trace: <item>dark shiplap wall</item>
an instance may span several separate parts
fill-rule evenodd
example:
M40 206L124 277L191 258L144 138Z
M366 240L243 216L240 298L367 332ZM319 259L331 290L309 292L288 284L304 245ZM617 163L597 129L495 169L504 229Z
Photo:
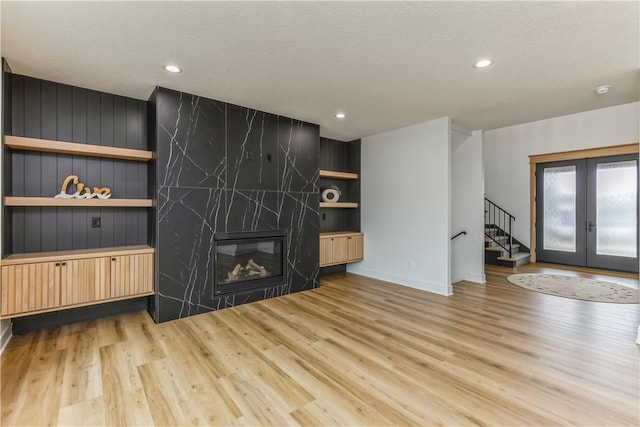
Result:
M11 75L11 135L147 150L147 102L18 75ZM6 254L144 244L148 243L148 209L132 208L68 208L40 207L9 208L12 226L10 241L5 241ZM52 197L59 192L63 179L70 174L78 175L80 181L92 187L111 187L114 198L148 198L147 163L37 152L9 151L12 169L6 195L40 197ZM101 228L91 228L91 217L101 217Z
M351 172L360 174L361 170L360 163L360 140L349 142L343 142L320 137L320 169L344 172ZM320 209L320 232L339 231L360 231L360 207L354 209L328 208ZM344 202L360 202L360 180L345 180L322 178L319 181L320 192L334 184L341 190L342 194L339 201Z

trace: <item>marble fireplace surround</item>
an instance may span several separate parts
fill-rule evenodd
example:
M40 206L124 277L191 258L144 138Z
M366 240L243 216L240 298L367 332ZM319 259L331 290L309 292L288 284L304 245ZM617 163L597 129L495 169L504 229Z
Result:
M150 145L156 156L150 167L151 196L155 206L151 221L156 252L156 292L151 309L155 322L161 322L318 287L319 210L318 182L319 174L319 126L301 121L163 88L156 88L149 101ZM213 296L213 244L216 233L252 231L287 230L287 276L286 283L267 288L217 296Z

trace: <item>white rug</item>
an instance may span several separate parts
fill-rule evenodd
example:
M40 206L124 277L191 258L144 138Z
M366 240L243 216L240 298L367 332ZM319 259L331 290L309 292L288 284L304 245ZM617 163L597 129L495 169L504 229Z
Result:
M568 298L598 302L621 303L629 303L638 304L640 298L638 290L611 282L585 278L561 275L549 274L536 274L525 273L511 275L506 279L511 283L526 289L543 293Z

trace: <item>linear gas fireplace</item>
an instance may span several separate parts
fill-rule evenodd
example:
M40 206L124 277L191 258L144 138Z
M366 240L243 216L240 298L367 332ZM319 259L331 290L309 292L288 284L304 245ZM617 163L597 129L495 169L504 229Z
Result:
M287 231L283 230L274 231L225 233L219 233L214 236L214 276L213 297L248 290L269 288L286 283L287 273L287 264L286 260L287 248Z

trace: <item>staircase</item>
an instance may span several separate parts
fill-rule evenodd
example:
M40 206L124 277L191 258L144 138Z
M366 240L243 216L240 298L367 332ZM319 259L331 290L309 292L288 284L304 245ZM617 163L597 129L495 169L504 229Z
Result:
M485 198L485 263L510 267L515 267L526 264L530 262L530 250L512 236L512 225L516 218L489 200Z

